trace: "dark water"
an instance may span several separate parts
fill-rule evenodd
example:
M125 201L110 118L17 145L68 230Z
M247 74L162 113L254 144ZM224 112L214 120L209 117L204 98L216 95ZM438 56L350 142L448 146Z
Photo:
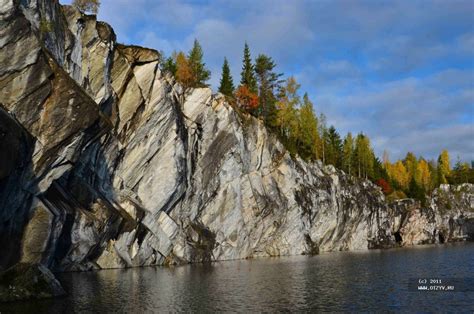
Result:
M0 305L0 312L102 312L138 313L149 312L227 312L324 311L359 311L474 312L474 288L469 292L418 292L409 290L408 285L410 278L418 277L459 278L474 277L474 243L452 245L423 247L354 253L350 252L327 253L312 257L272 258L214 263L207 265L193 265L170 268L156 267L122 270L108 270L96 272L61 274L60 280L69 292L69 296L61 299L28 302Z

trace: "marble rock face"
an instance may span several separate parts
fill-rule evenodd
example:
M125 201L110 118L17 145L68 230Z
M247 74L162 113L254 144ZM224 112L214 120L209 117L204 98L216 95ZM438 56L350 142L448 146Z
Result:
M261 121L238 112L220 95L207 88L185 90L159 68L160 54L152 49L117 44L113 29L93 16L83 15L70 6L61 6L54 0L10 1L0 5L0 162L0 240L1 244L0 267L6 268L18 263L45 266L55 271L115 268L316 253L323 251L358 250L472 239L474 235L473 186L468 184L456 187L442 186L434 192L428 208L423 208L412 199L387 204L379 188L368 181L352 177L333 167L292 158L275 136L268 132ZM44 30L44 21L51 22L52 27Z

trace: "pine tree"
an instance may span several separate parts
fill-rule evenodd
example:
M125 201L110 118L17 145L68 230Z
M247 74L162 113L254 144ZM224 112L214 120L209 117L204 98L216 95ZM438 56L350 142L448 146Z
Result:
M233 81L230 71L229 65L227 60L228 59L224 58L224 62L222 68L222 76L220 81L219 92L227 96L232 96L234 92L234 88Z
M425 193L424 189L419 185L416 182L414 178L412 178L409 184L407 195L407 196L418 200L421 202L422 206L426 206L426 202Z
M247 86L248 89L253 93L257 93L257 84L255 76L255 69L251 59L250 51L249 47L247 43L245 43L244 50L243 64L242 69L241 76L241 80L240 84L243 86Z
M464 162L463 163L458 155L457 160L457 161L454 168L451 172L449 178L449 183L456 184L468 183L472 183L472 179L474 176L474 171L470 168L468 163Z
M334 126L330 126L327 132L325 132L324 141L327 148L326 153L326 162L333 165L338 168L341 167L342 147L342 142L340 137L337 131Z
M206 69L205 64L203 61L203 53L202 48L196 38L193 45L193 48L189 51L188 59L189 65L191 69L192 73L192 87L204 87L209 86L205 83L210 77L210 70Z
M353 165L354 145L354 141L351 133L349 132L344 139L343 150L342 166L344 171L350 175L354 174L353 173Z
M170 57L166 58L163 57L163 60L162 60L160 65L161 69L164 73L168 72L172 74L174 76L176 76L177 68L176 60L177 58L177 52L175 51L174 50L172 54ZM162 56L164 56L164 53L162 53Z
M388 183L390 180L389 176L384 166L382 161L377 157L374 155L372 155L373 159L373 174L371 178L372 180L378 182L376 181L382 180Z
M275 64L271 57L261 54L256 59L255 69L259 92L260 108L259 115L263 116L265 123L270 126L274 126L276 115L275 101L276 103L275 90L279 89L281 81L278 79L284 74L278 74L274 72Z

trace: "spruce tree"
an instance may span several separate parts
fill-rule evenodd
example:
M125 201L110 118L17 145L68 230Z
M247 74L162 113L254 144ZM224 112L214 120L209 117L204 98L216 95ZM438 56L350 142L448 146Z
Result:
M254 66L252 63L249 47L247 43L245 43L244 50L243 65L241 75L241 80L240 84L243 85L247 86L248 89L253 93L257 93L257 84L255 76L255 71Z
M227 60L228 59L224 58L224 62L222 68L222 76L220 81L219 92L227 96L232 96L234 92L234 88L233 81L230 71L229 65Z
M164 58L160 65L163 72L168 72L175 76L177 71L177 66L176 61L178 53L175 50L170 57L166 58ZM164 56L164 52L162 55Z
M188 58L189 64L191 68L193 74L193 78L192 87L204 87L209 86L205 83L210 77L210 70L206 69L205 64L203 61L203 53L202 48L196 38L193 45L193 47L189 53Z
M414 178L412 178L409 184L408 190L406 194L407 194L408 197L413 198L420 201L423 207L427 205L424 188L417 184Z
M275 93L281 87L280 85L283 81L278 79L284 74L280 74L273 72L276 65L272 59L272 58L261 53L256 59L255 70L258 83L260 107L259 115L262 115L267 126L275 126L276 111L275 104L276 100Z
M334 126L330 126L324 137L325 144L327 148L326 155L326 162L338 168L342 167L341 166L342 154L343 147L341 138Z

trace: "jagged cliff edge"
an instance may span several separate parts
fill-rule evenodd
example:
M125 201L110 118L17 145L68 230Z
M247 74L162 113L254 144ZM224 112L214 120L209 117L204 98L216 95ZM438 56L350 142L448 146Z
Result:
M187 91L159 69L159 55L155 50L118 44L113 29L93 16L83 15L73 8L50 0L5 0L0 5L0 152L0 267L5 268L15 265L39 265L43 273L47 271L42 265L54 271L82 270L182 263L283 255L314 254L323 251L368 249L472 239L474 232L474 201L472 185L444 186L434 192L429 208L422 208L413 199L387 204L380 190L370 182L348 176L333 167L307 163L298 158L291 158L275 137L256 119L240 114L220 96L205 88Z

